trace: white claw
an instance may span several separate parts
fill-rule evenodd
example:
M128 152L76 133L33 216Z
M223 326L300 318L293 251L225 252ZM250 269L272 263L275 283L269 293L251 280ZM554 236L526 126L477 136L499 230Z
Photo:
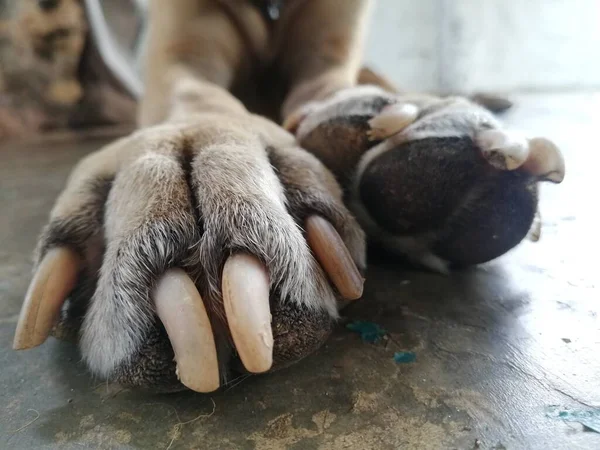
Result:
M313 102L304 105L295 111L284 119L282 127L291 133L295 134L306 117L313 113L317 110L319 106L317 102Z
M190 277L182 269L170 269L159 280L153 295L157 313L166 330L175 354L177 376L183 384L192 390L205 393L215 391L219 386L219 370L215 343L211 325L202 299Z
M538 209L535 214L533 221L527 236L528 239L533 242L538 242L541 236L541 230L542 226L541 215Z
M552 142L545 138L532 138L529 143L530 156L523 166L523 169L530 174L537 177L543 181L549 181L555 183L561 183L565 175L565 163L563 155L557 146Z
M235 254L228 258L223 269L222 282L224 307L229 328L237 350L244 366L249 372L260 373L268 371L272 365L274 344L271 326L271 317L269 301L269 279L267 269L259 259L249 254Z
M417 119L419 113L419 109L416 105L409 103L397 103L386 107L376 116L369 121L371 129L368 133L369 139L374 140L378 140L385 139L403 130Z
M529 156L529 144L527 138L522 134L515 132L503 130L492 129L479 132L475 137L475 142L480 149L485 159L492 165L498 169L503 170L514 170L522 166Z

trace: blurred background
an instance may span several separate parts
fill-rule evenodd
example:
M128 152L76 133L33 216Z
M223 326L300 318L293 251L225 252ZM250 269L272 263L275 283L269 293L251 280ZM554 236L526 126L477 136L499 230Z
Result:
M600 60L597 53L600 48L600 1L594 0L377 0L368 44L367 61L375 68L384 73L405 89L448 92L494 91L501 92L587 90L600 88Z
M498 94L593 90L600 87L600 62L596 54L600 44L600 0L377 0L367 43L366 64L392 80L403 90L424 91L445 94L466 94L483 91ZM141 92L140 66L144 45L146 0L0 0L0 139L28 137L38 132L133 124L135 113L134 97Z

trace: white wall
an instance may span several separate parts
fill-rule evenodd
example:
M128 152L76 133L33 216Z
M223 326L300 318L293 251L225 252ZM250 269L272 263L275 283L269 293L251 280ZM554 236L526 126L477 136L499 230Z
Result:
M460 92L479 90L505 91L524 90L552 90L600 88L600 0L376 0L367 48L367 62L384 73L406 89Z

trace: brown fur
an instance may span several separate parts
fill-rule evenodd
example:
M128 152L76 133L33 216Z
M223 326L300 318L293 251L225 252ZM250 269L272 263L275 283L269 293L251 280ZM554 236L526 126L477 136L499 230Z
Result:
M140 131L83 160L76 168L51 214L51 222L42 240L40 253L57 242L56 233L61 230L61 244L73 245L86 254L103 254L86 247L95 243L91 236L102 234L105 247L99 279L91 283L97 287L82 320L79 305L88 300L72 298L63 323L82 322L81 344L84 357L93 372L102 376L118 376L128 383L159 386L162 378L170 379L173 374L156 375L158 356L146 360L142 355L155 354L145 338L156 323L148 296L157 277L171 265L182 265L194 276L215 322L221 321L219 270L228 252L245 250L264 258L271 275L274 292L274 330L288 329L285 340L276 342L274 360L287 364L313 351L328 335L329 321L310 317L336 316L335 296L323 273L309 253L299 227L308 214L319 213L335 224L359 266L364 267L364 235L343 206L341 190L322 164L296 146L292 136L266 119L253 115L228 91L244 80L252 79L265 67L277 63L289 89L283 113L356 82L366 1L349 1L335 22L324 21L336 1L292 2L273 29L246 2L239 8L229 8L220 1L175 0L167 3L152 1L146 88L139 110ZM105 205L96 201L95 180L113 180ZM227 373L229 343L226 334L217 337L224 377ZM104 222L89 222L99 214L89 211L91 204L104 210ZM323 323L322 331L307 329L302 323ZM227 327L216 323L217 334ZM172 370L172 364L162 364L163 370ZM94 267L98 262L87 260L87 264Z
M221 307L220 272L227 256L240 250L258 255L270 271L276 367L285 366L309 354L325 341L337 312L337 295L304 241L303 222L309 214L320 214L334 224L359 268L365 268L365 244L362 230L342 202L353 204L352 192L364 172L361 162L375 144L365 138L369 120L386 105L398 101L391 84L369 72L359 73L366 22L372 0L288 0L279 20L272 24L250 3L231 0L153 0L150 9L150 32L144 95L139 106L139 131L84 159L73 172L51 214L50 223L40 239L39 256L56 244L71 246L85 257L80 282L66 306L57 335L72 324L81 324L80 344L85 361L95 374L135 385L167 390L182 388L174 378L171 348L154 312L150 296L157 278L170 267L184 267L193 278L212 316L223 378L230 367L238 367ZM481 112L473 105L454 99L443 100L430 96L402 97L422 108L414 139L449 131L464 134L482 125L468 118ZM299 147L295 137L268 119L252 113L266 111L278 122L315 103L320 106L301 123L297 139L317 157ZM354 210L372 236L398 231L387 226L388 212ZM364 193L388 187L394 175L366 173ZM380 84L389 91L354 89L360 79ZM453 237L449 242L465 254L464 242ZM391 150L401 144L390 138L389 144ZM337 93L331 104L319 103Z

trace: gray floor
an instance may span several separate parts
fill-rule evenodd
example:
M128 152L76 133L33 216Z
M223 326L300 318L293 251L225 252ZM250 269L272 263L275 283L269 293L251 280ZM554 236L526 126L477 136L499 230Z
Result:
M597 255L600 250L596 231L598 142L600 95L524 96L506 120L522 128L551 136L561 145L567 158L567 177L561 186L545 185L542 192L543 233L540 243L528 242L490 264L446 277L414 271L380 258L372 261L364 298L345 311L347 318L374 321L389 331L389 339L379 344L365 343L341 326L323 350L290 369L271 375L246 379L211 396L187 393L168 396L144 396L90 379L72 346L52 339L38 349L16 353L10 349L17 316L30 275L31 255L35 239L72 164L102 141L0 147L0 168L0 445L1 449L66 448L373 449L403 448L412 449L600 449L600 434L585 430L581 424L547 416L550 405L575 411L600 406L600 303ZM393 353L402 350L415 351L416 363L395 364Z

